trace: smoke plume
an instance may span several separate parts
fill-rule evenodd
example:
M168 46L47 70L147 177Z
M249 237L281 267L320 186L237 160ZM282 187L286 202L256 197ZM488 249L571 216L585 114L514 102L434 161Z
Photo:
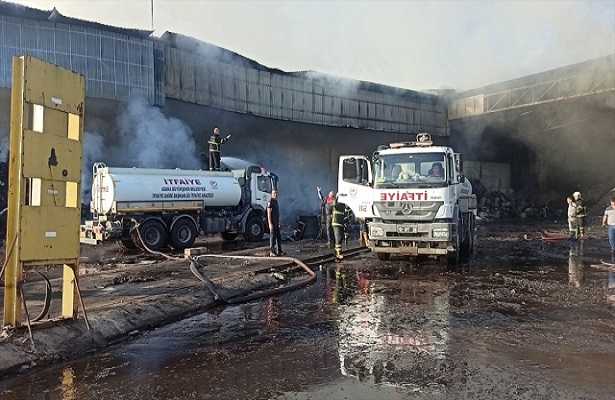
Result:
M84 140L82 186L83 203L89 203L91 194L92 172L92 165L96 162L103 162L108 166L119 167L166 168L199 169L200 165L196 144L189 126L179 119L166 116L159 108L149 105L143 97L133 97L120 105L117 117L113 124L94 118L89 119L84 133ZM106 140L115 140L107 144Z

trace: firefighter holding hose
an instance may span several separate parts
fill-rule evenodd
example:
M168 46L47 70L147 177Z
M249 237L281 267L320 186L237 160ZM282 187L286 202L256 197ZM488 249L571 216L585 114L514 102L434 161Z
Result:
M208 139L209 150L209 170L214 171L220 170L220 158L221 160L220 150L221 144L223 144L230 139L231 135L230 134L223 138L220 135L220 131L218 127L215 127L212 136Z

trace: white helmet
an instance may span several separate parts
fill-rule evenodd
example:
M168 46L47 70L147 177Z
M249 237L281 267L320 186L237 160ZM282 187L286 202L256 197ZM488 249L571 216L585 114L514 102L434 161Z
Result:
M581 197L581 193L577 191L578 192L574 192L573 194L573 198L576 199L582 198Z

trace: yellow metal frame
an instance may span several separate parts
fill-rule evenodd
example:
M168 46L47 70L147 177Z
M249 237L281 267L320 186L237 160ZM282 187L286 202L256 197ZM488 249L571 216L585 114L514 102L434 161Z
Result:
M22 319L22 303L21 290L24 266L51 265L64 264L62 300L62 317L75 318L78 307L77 298L79 294L77 274L80 253L81 185L83 122L85 94L85 80L83 76L29 56L13 57L13 76L11 102L11 124L7 226L7 243L4 312L4 326L20 326Z

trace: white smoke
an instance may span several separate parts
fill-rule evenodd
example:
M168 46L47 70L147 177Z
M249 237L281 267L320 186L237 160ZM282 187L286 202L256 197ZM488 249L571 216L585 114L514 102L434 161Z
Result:
M197 147L190 128L182 120L164 115L161 110L148 104L143 97L134 97L124 104L117 120L120 138L119 143L113 150L117 162L129 163L131 167L197 169L200 164L197 154Z
M157 107L149 105L143 97L138 96L131 98L120 105L115 123L110 123L96 119L86 120L87 127L84 132L83 149L82 190L82 203L87 204L91 199L92 167L95 162L103 162L110 167L176 168L189 169L199 169L201 164L198 156L196 142L188 125L179 119L167 116ZM114 144L107 145L104 139L110 140L113 136L117 138Z
M101 134L96 132L84 131L83 144L83 151L82 158L83 162L82 173L82 204L88 204L91 199L91 188L93 177L93 173L92 168L94 163L103 159L105 154L104 138Z

